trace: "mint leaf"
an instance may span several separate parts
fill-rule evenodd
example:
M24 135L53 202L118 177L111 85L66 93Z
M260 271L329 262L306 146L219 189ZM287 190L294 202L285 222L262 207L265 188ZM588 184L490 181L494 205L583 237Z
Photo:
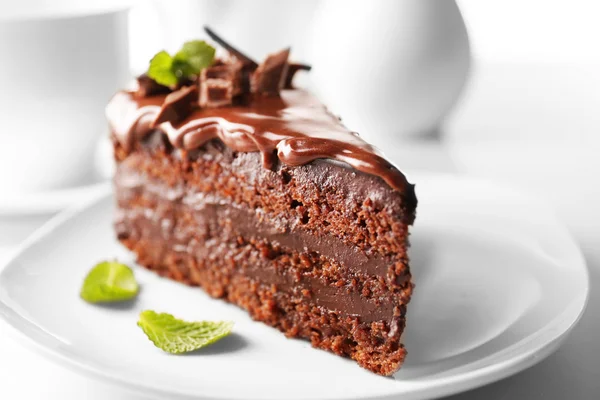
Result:
M139 288L131 268L115 261L106 261L98 264L89 272L85 279L79 295L85 300L90 303L109 302L128 300L133 298L137 295Z
M179 354L196 350L211 344L228 335L231 331L233 326L233 322L227 321L214 322L212 321L190 322L180 320L169 314L165 313L157 313L151 310L141 311L138 325L152 342L157 347L171 354Z
M203 40L195 40L184 43L181 50L175 55L174 59L185 61L188 65L192 74L198 74L203 69L211 65L213 61L216 52L215 48L211 46Z
M176 86L181 80L192 77L199 74L202 69L211 65L214 59L216 49L204 41L198 40L185 42L181 49L173 57L164 50L158 53L151 59L147 75L161 85L172 87Z
M151 59L147 75L160 84L166 86L175 86L178 82L178 78L173 69L174 60L165 50L158 53Z
M185 57L177 53L173 59L172 70L176 77L180 80L184 78L199 74L191 65Z

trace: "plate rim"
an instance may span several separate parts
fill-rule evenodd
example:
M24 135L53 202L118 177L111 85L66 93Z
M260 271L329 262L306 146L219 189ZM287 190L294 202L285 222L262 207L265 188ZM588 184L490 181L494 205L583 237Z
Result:
M557 317L552 320L552 328L539 331L523 340L512 345L511 355L503 354L502 359L477 369L439 378L433 381L417 382L417 388L406 394L402 394L406 400L453 395L495 382L520 372L545 359L559 347L581 318L588 304L590 285L587 264L580 248L572 234L554 212L549 207L544 210L547 218L552 219L563 233L565 246L569 246L569 258L581 267L581 278L585 284L585 291L573 297L570 305ZM198 399L210 399L206 396L175 390L166 391L149 383L130 382L125 379L65 355L55 349L47 347L36 338L31 328L40 328L6 304L0 290L0 322L19 343L41 355L74 372L153 398L169 398L181 400ZM63 224L79 214L105 200L112 192L111 187L104 183L95 196L58 214L43 225L24 241L18 247L0 267L0 289L7 269L16 260L31 246L46 237ZM483 184L506 190L536 203L540 202L539 198L526 194L507 185L481 178L443 173L420 172L414 175L428 179L451 179L473 184ZM398 397L396 392L373 397L358 396L348 398L356 399L391 400ZM518 351L527 341L545 339L542 345L531 346L524 351ZM215 398L237 400L240 399L222 396ZM548 206L542 200L540 206Z

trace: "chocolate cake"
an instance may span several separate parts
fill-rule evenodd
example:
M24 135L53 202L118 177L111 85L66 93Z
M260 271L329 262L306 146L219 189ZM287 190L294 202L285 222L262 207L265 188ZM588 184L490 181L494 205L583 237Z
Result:
M252 318L281 330L286 336L311 340L312 345L355 360L359 365L381 375L391 375L401 366L406 354L401 338L405 325L405 313L413 288L408 262L408 227L414 222L416 205L414 189L402 173L355 133L349 130L309 92L291 87L294 72L309 69L308 65L289 63L289 48L269 56L259 65L211 33L229 52L219 57L194 78L174 87L163 86L146 76L139 77L136 89L118 92L107 107L117 165L114 181L117 203L115 227L119 241L136 254L139 264L166 277L203 288L209 295L229 301L247 310Z

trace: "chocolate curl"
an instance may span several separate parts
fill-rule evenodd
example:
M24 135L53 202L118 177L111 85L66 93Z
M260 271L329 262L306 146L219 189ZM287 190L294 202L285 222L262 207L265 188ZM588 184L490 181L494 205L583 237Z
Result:
M203 28L210 38L220 45L230 53L232 54L246 66L251 70L257 69L258 64L253 60L227 42L221 37L216 34L213 30L206 26Z
M281 90L284 86L288 69L288 60L290 51L290 47L277 53L269 55L265 60L252 74L250 79L251 87L251 92L266 95L278 95Z
M144 98L149 97L154 95L165 94L171 92L171 89L158 83L151 78L146 74L142 74L136 78L137 82L137 88L133 93L134 97L139 98Z
M297 63L289 63L284 85L285 90L286 89L293 89L293 79L296 73L297 72L301 70L305 71L309 71L313 68L310 65Z
M192 86L184 87L166 96L159 112L150 125L152 129L164 122L169 122L175 124L184 120L190 115L196 103L198 95L197 86Z

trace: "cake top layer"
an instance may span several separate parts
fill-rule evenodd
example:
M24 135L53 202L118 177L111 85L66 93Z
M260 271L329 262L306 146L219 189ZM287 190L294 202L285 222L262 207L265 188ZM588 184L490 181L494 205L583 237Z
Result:
M167 120L155 126L151 123L161 114L161 109L168 95L156 95L138 99L133 92L119 92L112 99L107 109L107 115L116 138L127 148L135 140L143 137L154 129L159 129L165 133L174 147L190 150L200 147L208 141L217 138L234 150L242 152L261 151L264 168L272 168L278 159L285 164L294 166L308 163L319 158L334 159L344 162L362 172L379 176L396 190L404 190L407 182L403 174L378 154L377 150L349 130L314 97L304 90L281 90L279 96L260 96L245 105L216 108L194 108L190 114L180 121Z
M193 150L213 139L219 139L233 150L243 152L261 152L264 167L271 169L279 162L293 166L306 164L316 159L334 159L345 163L359 171L380 177L392 188L399 191L412 190L404 175L374 148L348 129L313 96L304 90L289 88L294 72L308 66L288 63L289 49L270 55L261 65L257 64L226 44L230 52L226 57L218 59L199 73L197 79L184 82L173 88L162 86L145 75L138 78L138 87L131 91L121 91L114 96L107 108L107 116L116 139L126 148L155 129L164 132L175 148Z

